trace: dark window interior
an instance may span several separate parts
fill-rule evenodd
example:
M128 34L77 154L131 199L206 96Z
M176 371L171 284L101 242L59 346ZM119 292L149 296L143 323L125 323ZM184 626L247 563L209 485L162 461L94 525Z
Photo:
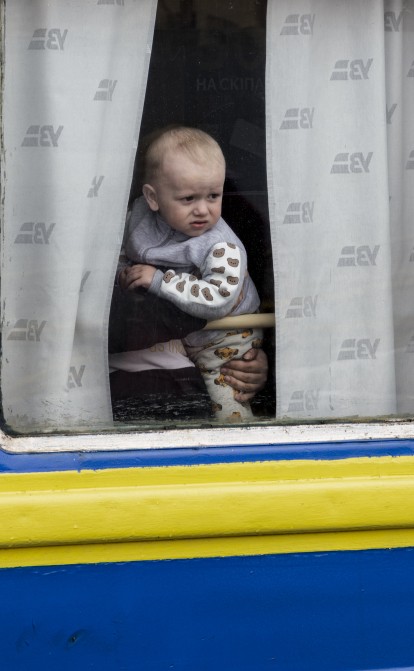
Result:
M223 205L223 217L242 240L247 250L249 261L249 269L261 297L261 311L272 312L274 308L273 273L268 214L265 145L265 56L266 0L222 1L203 3L192 0L159 0L158 5L152 52L141 129L141 139L155 130L171 124L181 124L199 127L212 135L221 145L228 164ZM274 414L274 332L267 329L265 333L265 349L269 359L269 380L266 388L255 401L265 413ZM131 201L141 194L140 163L138 151L131 191Z

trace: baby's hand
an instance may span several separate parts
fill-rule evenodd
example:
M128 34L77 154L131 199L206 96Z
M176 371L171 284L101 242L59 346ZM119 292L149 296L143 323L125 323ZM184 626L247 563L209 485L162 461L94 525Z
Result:
M139 287L143 287L148 289L151 284L153 278L156 271L156 268L152 266L143 264L138 264L126 267L120 272L118 280L119 284L123 290L133 290Z

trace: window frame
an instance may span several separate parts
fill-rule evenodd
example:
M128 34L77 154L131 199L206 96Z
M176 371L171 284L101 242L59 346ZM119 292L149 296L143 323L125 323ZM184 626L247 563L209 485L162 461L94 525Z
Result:
M338 442L406 440L414 439L414 421L392 419L382 421L346 423L278 425L266 426L172 429L148 431L112 431L105 433L65 434L19 436L11 436L0 430L0 446L4 452L15 454L67 452L95 452L145 450L174 449L182 448L195 449L218 447L236 448L243 447L266 446L271 447L284 446L325 444L327 448Z

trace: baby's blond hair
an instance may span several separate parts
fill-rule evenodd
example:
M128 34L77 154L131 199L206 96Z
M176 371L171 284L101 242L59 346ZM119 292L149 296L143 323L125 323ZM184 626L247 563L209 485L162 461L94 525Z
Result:
M203 162L207 159L214 160L225 166L225 160L221 149L216 140L202 130L196 128L181 126L177 126L162 130L150 141L145 154L145 163L144 178L145 182L150 183L155 179L162 166L163 160L168 151L184 153L196 162Z

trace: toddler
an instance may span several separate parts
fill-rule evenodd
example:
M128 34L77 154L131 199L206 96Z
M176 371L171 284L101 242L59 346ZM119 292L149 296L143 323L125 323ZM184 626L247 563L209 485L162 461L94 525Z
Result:
M186 312L203 319L212 320L226 316L257 312L260 301L255 287L247 271L247 256L243 244L221 217L221 210L225 172L225 160L219 145L212 137L200 130L186 127L177 127L162 132L149 146L146 153L143 195L134 202L126 227L123 251L123 263L117 280L123 289L132 290L141 287L172 302ZM213 412L222 421L250 420L253 416L249 404L235 401L233 390L224 380L220 370L223 363L233 358L241 358L252 347L261 347L261 331L255 329L235 330L229 331L196 331L185 338L184 345L190 358L200 368L213 404Z

